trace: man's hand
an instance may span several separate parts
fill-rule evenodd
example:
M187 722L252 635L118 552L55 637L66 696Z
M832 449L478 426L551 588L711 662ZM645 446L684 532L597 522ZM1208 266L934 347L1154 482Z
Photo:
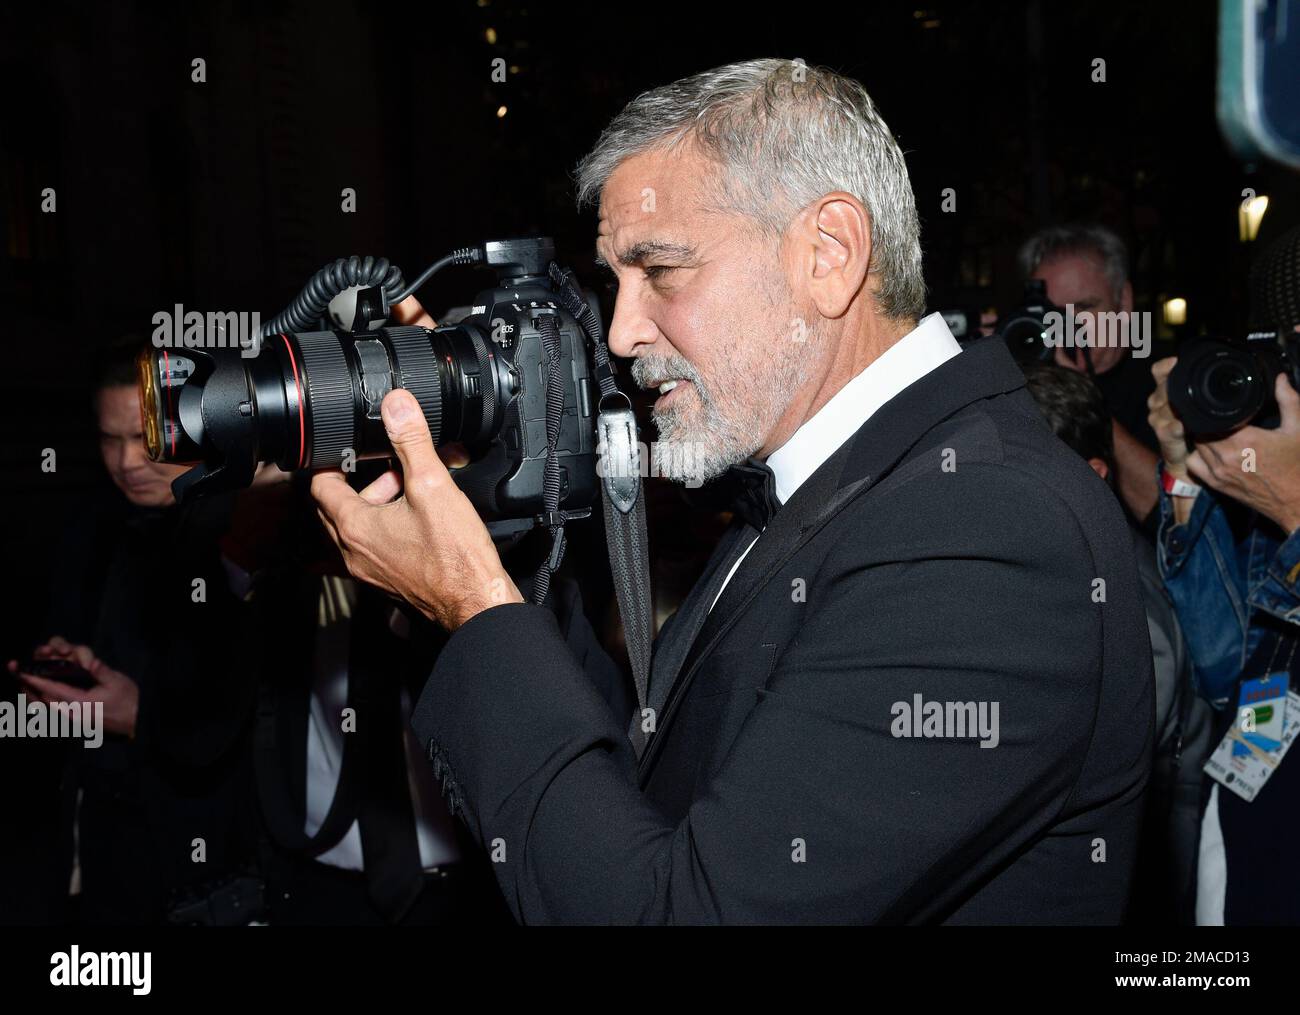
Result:
M1184 427L1170 406L1168 396L1168 376L1177 362L1177 357L1167 357L1155 362L1151 369L1157 386L1148 399L1149 422L1158 440L1166 471L1181 480L1188 481L1187 460L1189 454Z
M399 596L451 632L490 606L524 600L500 561L488 531L465 495L456 487L433 445L428 425L416 399L406 389L393 389L382 403L382 419L403 472L387 471L359 493L350 489L341 470L318 472L311 486L321 519L353 576Z
M1168 376L1177 362L1177 357L1167 357L1153 363L1151 370L1157 386L1148 399L1149 422L1158 440L1165 471L1176 478L1185 481L1191 481L1187 463L1189 453L1183 424L1173 412L1168 400ZM1185 524L1191 515L1194 498L1182 497L1170 497L1175 525Z
M1248 425L1217 441L1199 443L1186 459L1187 469L1196 480L1252 508L1272 520L1289 534L1300 527L1300 397L1281 373L1276 380L1275 396L1281 411L1281 425L1274 431Z
M102 702L104 729L111 733L134 737L139 707L139 692L137 684L129 677L109 667L96 657L88 646L72 644L55 635L47 644L34 649L33 656L38 659L65 659L73 661L87 671L96 682L95 688L83 690L61 682L21 672L16 661L9 661L8 670L13 673L46 704L58 702Z

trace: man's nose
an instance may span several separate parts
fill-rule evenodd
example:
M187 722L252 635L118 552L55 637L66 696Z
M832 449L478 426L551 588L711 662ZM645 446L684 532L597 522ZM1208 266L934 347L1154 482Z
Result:
M634 301L621 295L616 301L608 339L608 344L611 352L620 357L633 357L637 355L640 348L653 346L659 336L658 327L653 321L638 309Z
M120 462L122 468L126 470L149 467L152 463L148 456L143 440L123 440Z

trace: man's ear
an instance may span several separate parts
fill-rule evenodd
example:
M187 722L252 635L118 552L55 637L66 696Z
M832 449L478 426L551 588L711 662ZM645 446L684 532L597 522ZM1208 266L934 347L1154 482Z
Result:
M846 312L866 280L872 251L870 217L860 200L845 192L831 192L805 208L795 220L793 237L797 269L803 273L806 291L822 317L836 320Z

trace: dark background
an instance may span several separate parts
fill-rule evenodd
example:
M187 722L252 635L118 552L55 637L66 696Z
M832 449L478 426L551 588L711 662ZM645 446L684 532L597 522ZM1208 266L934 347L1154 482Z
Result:
M4 490L0 552L15 599L5 612L3 655L26 652L53 580L47 557L100 473L87 391L94 348L127 330L149 333L151 314L181 302L187 309L277 312L327 260L353 253L384 254L413 275L453 246L536 231L554 235L565 260L590 279L595 216L575 212L570 171L620 106L644 89L723 63L760 56L798 57L842 71L864 82L905 150L918 202L932 307L1015 304L1020 291L1013 258L1023 234L1048 221L1098 218L1129 242L1138 310L1156 311L1169 295L1188 299L1187 333L1235 333L1245 322L1245 281L1252 251L1300 220L1300 192L1290 172L1231 158L1218 133L1214 113L1217 7L1207 0L970 3L862 2L846 5L665 4L587 7L514 0L461 0L405 6L351 2L25 4L0 16L0 300L8 325L0 372ZM421 295L432 310L467 302L484 278L468 270L444 272ZM1257 244L1238 242L1237 209L1246 186L1272 199ZM506 83L491 82L492 60L499 55L512 68ZM57 212L41 213L41 190L55 188ZM356 213L341 212L342 188L356 189ZM44 448L57 450L57 472L40 471ZM195 57L206 60L206 83L190 80ZM939 210L947 187L956 190L956 213ZM1106 60L1106 82L1091 80L1095 58Z

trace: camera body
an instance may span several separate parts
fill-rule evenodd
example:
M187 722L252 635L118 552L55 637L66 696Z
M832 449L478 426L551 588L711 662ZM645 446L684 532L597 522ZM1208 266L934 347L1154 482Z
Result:
M1054 313L1063 317L1063 311L1048 300L1046 293L1046 283L1038 279L1030 279L1025 282L1022 305L999 318L994 331L1007 345L1015 359L1023 365L1036 362L1052 361L1055 350L1047 344L1048 315Z
M455 324L432 328L384 325L389 303L379 288L361 289L351 330L287 331L267 335L253 357L231 349L145 349L138 362L145 441L152 459L196 465L172 484L178 501L250 485L260 462L273 462L284 471L354 467L357 461L392 456L380 412L381 401L395 386L409 389L421 406L435 444L461 443L467 447L472 462L452 475L486 521L534 519L542 512L548 447L548 398L550 358L546 336L553 338L560 397L550 396L561 509L582 509L597 498L595 418L597 410L586 332L555 296L547 272L555 251L547 237L485 243L480 261L497 272L497 285L476 295L469 315Z
M1249 424L1268 429L1276 428L1281 420L1274 393L1277 375L1285 373L1293 386L1300 390L1300 335L1267 330L1249 333L1242 341L1230 342L1212 339L1196 339L1182 348L1168 379L1169 405L1182 422L1189 439L1214 439Z
M1004 341L1015 359L1023 365L1052 360L1054 349L1047 344L1048 315L1052 313L1064 316L1064 312L1047 299L1046 285L1042 280L1030 279L1025 284L1022 304L1006 314L1000 316L994 325L992 333ZM962 310L941 312L954 336L963 343L980 337L980 313Z
M492 415L486 411L478 422L478 433L468 441L472 462L452 475L485 519L524 518L541 512L547 445L547 356L539 322L547 316L555 319L559 337L560 377L564 392L555 454L560 467L560 505L571 507L590 506L598 496L595 423L597 406L585 335L575 319L555 301L553 293L545 283L525 282L478 293L471 314L455 325L434 331L451 333L473 331L482 336L476 347L488 350L489 363L479 376L495 376L497 391ZM484 407L494 400L484 397Z

